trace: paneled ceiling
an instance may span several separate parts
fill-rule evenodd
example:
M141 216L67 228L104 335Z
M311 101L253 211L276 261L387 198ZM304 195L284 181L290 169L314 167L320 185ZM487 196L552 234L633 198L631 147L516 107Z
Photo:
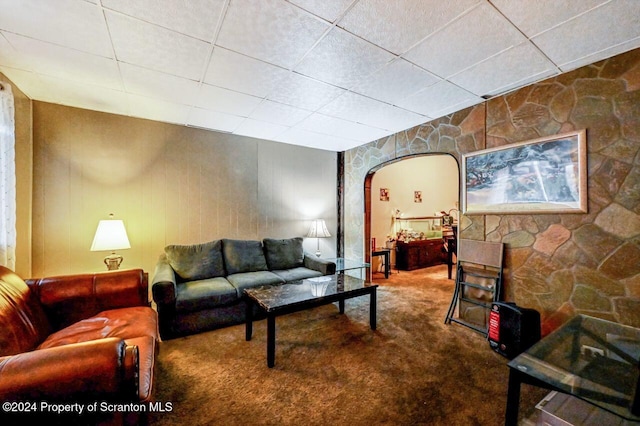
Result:
M335 151L346 150L456 111L533 82L640 47L640 0L164 0L0 0L0 70L31 99Z

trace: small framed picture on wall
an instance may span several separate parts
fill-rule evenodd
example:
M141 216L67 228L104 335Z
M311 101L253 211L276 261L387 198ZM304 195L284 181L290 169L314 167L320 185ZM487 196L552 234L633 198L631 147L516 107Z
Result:
M380 188L380 201L389 201L389 192L388 188Z
M422 191L414 191L414 202L417 203L422 203Z

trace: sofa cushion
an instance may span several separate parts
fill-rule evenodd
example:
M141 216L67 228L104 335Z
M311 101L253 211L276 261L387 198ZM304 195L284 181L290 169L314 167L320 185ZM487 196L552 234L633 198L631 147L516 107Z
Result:
M238 297L242 297L244 289L265 285L284 284L285 280L279 276L269 271L259 271L255 272L250 272L231 275L227 277L232 286L236 288Z
M310 269L303 267L294 268L282 270L277 270L271 271L275 274L281 277L287 282L299 281L307 278L318 277L323 275L321 272Z
M187 282L177 285L176 306L176 310L181 313L188 312L194 312L206 309L214 308L232 303L238 300L236 289L224 277L217 277L204 280L200 280Z
M217 277L221 277L226 275L222 253L222 242L219 240L209 242L200 244L188 245L170 245L165 248L165 252L168 262L182 281L200 280Z
M303 266L304 260L303 239L299 237L287 239L277 239L265 238L263 241L265 257L270 270L284 270Z
M149 307L139 306L103 311L92 317L79 321L50 335L37 348L42 349L83 342L109 337L115 337L126 339L144 336L149 336L158 340L158 323L156 311Z
M242 240L222 239L222 250L227 271L229 275L241 273L260 271L267 271L268 269L261 242L252 240Z

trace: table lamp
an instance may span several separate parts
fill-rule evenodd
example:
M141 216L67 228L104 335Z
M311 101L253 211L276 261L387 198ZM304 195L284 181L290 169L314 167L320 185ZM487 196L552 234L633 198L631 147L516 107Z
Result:
M109 270L118 270L123 258L115 253L115 250L127 249L131 248L124 224L122 220L117 220L113 219L113 214L110 214L110 220L100 220L91 247L90 251L111 251L111 254L104 257L104 262Z
M324 220L320 219L312 221L312 222L306 237L311 238L317 238L317 247L316 256L320 257L321 253L320 251L319 244L320 238L325 238L331 236L327 228Z

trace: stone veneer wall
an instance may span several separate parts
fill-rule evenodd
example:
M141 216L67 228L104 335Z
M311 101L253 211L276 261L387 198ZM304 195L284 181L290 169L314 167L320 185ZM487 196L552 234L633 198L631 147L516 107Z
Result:
M589 210L587 214L506 215L484 215L462 216L460 226L462 238L505 242L505 269L504 299L540 311L545 335L576 314L581 313L640 327L640 48L632 51L529 86L481 104L349 151L345 154L345 256L363 258L364 243L363 239L364 185L365 176L385 163L408 155L424 153L449 153L458 159L465 153L580 129L587 129L588 163L588 198Z

